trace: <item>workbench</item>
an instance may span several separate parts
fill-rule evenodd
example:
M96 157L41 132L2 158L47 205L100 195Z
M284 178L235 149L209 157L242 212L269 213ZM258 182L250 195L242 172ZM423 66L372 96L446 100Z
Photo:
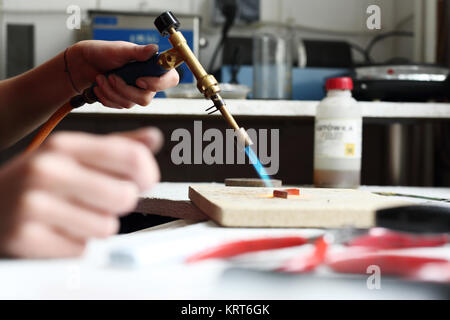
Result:
M444 157L439 154L439 147L444 145L442 141L437 141L436 137L446 136L450 119L450 103L427 102L413 103L372 101L361 103L364 118L363 145L370 145L370 148L363 148L361 183L375 185L419 185L423 186L446 185L447 169L440 175L435 174L436 168L443 165ZM164 146L157 158L165 181L179 182L184 181L221 181L229 177L254 177L246 166L230 166L224 175L218 166L200 165L192 166L174 165L171 160L171 152L176 142L170 140L173 132L180 128L193 132L194 121L202 121L204 130L216 128L224 132L228 126L218 113L208 115L204 110L212 105L206 99L154 99L148 107L136 106L130 109L118 109L106 108L96 103L73 110L67 118L59 124L56 130L81 130L98 134L130 130L146 126L158 126L166 137ZM318 101L243 100L230 100L226 103L241 127L268 130L280 129L280 160L282 164L277 177L287 183L302 184L312 183L314 118ZM0 162L4 162L23 151L29 140L24 139L21 143L0 154ZM291 148L294 141L296 148Z
M430 102L408 102L360 101L364 121L364 137L363 145L370 143L373 148L363 148L363 167L373 167L370 172L362 170L362 183L386 185L418 185L429 186L443 183L436 181L434 172L436 164L433 157L436 153L436 145L441 143L435 141L437 134L441 127L447 126L450 120L450 103ZM279 128L283 136L280 146L280 156L284 158L283 168L288 171L280 172L280 178L285 181L292 176L298 177L297 183L309 183L307 174L301 172L296 168L296 164L312 172L312 159L305 158L290 154L286 151L286 141L304 141L299 147L304 154L312 154L312 144L307 143L313 141L313 123L319 101L248 100L238 100L228 99L227 104L228 109L236 118L239 124L246 128ZM105 108L99 103L84 106L73 111L73 116L81 118L121 118L120 122L130 123L133 118L141 124L151 122L160 127L167 136L175 129L163 130L174 122L179 127L190 129L194 120L203 120L205 124L220 128L223 123L219 112L209 116L204 110L211 106L209 101L202 99L154 99L149 106L126 109L117 109ZM183 175L183 180L176 180L183 174L178 172L166 178L170 181L190 181L199 176L200 181L205 181L205 177L200 178L203 168L191 176ZM176 168L163 168L165 172L176 172ZM242 176L243 172L234 172L231 176ZM205 176L211 177L213 173L209 172ZM119 122L114 120L118 127ZM93 125L87 122L86 126Z
M210 106L210 102L203 99L154 99L149 106L142 107L138 106L130 109L118 109L106 108L97 102L90 105L85 105L72 111L75 114L120 114L146 116L207 116L205 109ZM252 100L243 100L227 99L227 109L235 116L252 117L263 118L267 117L271 118L275 117L290 118L314 117L316 113L316 108L320 101ZM375 101L371 102L359 102L362 109L363 118L407 119L450 119L450 103L422 102L423 103L407 102L390 102ZM214 113L211 117L220 117L220 113Z
M190 251L194 245L189 242L189 233L198 236L213 234L217 237L235 231L218 227L213 222L181 219L169 223L131 234L119 235L103 240L92 240L83 256L79 258L52 260L16 260L4 259L0 261L0 299L251 299L405 299L450 298L450 286L429 284L399 283L390 277L381 278L381 290L369 290L366 286L367 276L338 275L325 272L314 275L294 275L278 274L238 267L218 260L189 265L182 263L170 254L186 248ZM147 263L125 266L112 263L111 254L118 248L133 249L152 244L152 249L146 251ZM450 188L418 188L362 186L362 190L414 194L440 198L450 198ZM164 183L159 185L142 198L165 197L170 199L188 201L187 194L188 183ZM450 245L438 248L415 249L426 255L450 257ZM313 234L319 231L314 229L301 230L307 234ZM450 206L449 203L429 201L429 203ZM421 199L407 198L414 202L424 203ZM183 212L179 212L179 216L183 218ZM247 232L242 228L237 232Z

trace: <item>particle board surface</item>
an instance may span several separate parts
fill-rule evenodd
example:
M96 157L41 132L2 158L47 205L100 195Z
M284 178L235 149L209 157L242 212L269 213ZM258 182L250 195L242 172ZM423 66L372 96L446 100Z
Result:
M375 220L374 212L382 208L412 204L410 202L377 195L365 191L344 189L300 188L301 192L300 196L291 196L287 199L273 197L273 190L278 188L262 188L228 187L217 185L194 185L189 187L189 198L203 213L222 226L233 227L297 227L320 228L333 228L349 226L361 228L366 228L374 226Z
M176 183L159 183L152 189L140 195L138 204L134 211L139 213L165 216L175 218L186 219L198 221L203 221L209 219L188 199L188 184Z

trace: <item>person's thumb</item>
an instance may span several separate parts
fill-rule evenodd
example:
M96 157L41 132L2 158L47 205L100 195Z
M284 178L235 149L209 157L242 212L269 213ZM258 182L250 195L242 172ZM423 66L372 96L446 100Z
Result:
M159 152L163 144L164 137L162 133L158 128L154 127L147 127L149 128L144 128L132 131L117 133L114 135L119 135L127 138L135 140L144 144L154 153Z

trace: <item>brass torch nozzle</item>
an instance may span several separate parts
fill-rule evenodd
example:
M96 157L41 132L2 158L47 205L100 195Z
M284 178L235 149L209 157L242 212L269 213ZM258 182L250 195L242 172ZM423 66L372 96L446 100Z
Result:
M177 31L180 24L174 15L170 12L166 12L155 20L155 24L160 32L164 36L169 35L169 41L173 48L161 54L159 62L163 68L168 69L178 66L183 60L193 74L197 81L197 88L206 98L211 100L230 126L238 133L240 139L244 141L246 146L253 144L244 129L240 129L234 118L229 112L223 99L220 95L220 88L217 81L213 75L208 74L190 48L181 32Z

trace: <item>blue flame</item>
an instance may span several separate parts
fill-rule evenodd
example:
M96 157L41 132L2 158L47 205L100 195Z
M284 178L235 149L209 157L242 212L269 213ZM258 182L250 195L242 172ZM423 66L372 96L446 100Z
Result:
M268 187L272 187L272 185L270 177L261 163L259 159L253 150L250 146L246 146L248 147L245 147L245 151L250 161L250 162L254 167L260 177L264 182L267 188Z

